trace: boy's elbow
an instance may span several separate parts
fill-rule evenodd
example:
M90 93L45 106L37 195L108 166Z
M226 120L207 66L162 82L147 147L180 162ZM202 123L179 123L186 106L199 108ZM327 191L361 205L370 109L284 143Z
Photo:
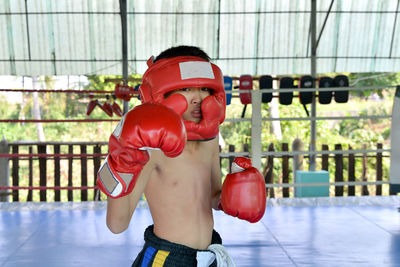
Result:
M119 220L112 220L108 218L107 217L106 224L107 226L112 233L117 234L124 232L128 227L129 224L123 223Z

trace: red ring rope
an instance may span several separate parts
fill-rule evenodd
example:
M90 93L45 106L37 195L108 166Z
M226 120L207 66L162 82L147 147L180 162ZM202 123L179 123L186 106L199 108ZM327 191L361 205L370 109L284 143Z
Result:
M44 92L55 93L90 93L109 94L114 93L114 91L110 91L90 90L74 90L70 89L66 90L56 89L51 90L47 89L0 89L0 92L23 92L27 93L36 92L41 92L46 93Z
M96 186L81 186L77 187L67 186L48 186L50 187L42 186L0 186L0 190L81 190L94 189L98 189L98 187Z
M40 123L38 122L45 123L64 122L106 122L118 122L121 120L117 119L86 119L68 120L19 120L7 119L5 120L0 120L0 122L11 123Z
M41 158L56 157L63 158L82 157L100 157L108 155L106 154L99 153L89 154L46 154L42 153L44 154L0 154L0 158L3 157L17 158L21 157L26 158L37 157Z

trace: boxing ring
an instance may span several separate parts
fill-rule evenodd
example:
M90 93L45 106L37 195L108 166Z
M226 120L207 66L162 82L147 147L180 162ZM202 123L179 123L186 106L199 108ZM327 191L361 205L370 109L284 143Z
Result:
M265 215L260 222L253 224L225 215L221 212L215 212L215 228L221 235L225 246L237 265L241 267L268 266L400 266L400 196L366 197L269 199ZM135 212L129 228L125 232L115 235L108 230L105 223L106 209L106 202L16 203L0 203L0 266L6 267L17 266L130 266L143 244L143 232L152 221L146 202L142 201Z
M215 221L215 228L221 235L224 245L238 266L400 266L400 195L389 196L360 196L301 198L268 198L266 214L260 222L253 224L228 216L221 212L214 211ZM0 266L84 266L88 265L103 266L130 266L144 244L143 232L152 221L146 202L142 201L134 214L129 228L123 233L116 235L111 233L105 224L106 212L106 201L62 202L41 202L0 202ZM399 178L398 164L391 163L390 181L364 182L339 182L324 184L329 186L352 185L389 184L394 193L398 192ZM398 162L399 151L397 146L392 146L391 150L383 149L361 151L352 151L359 153L391 152L393 162ZM392 123L393 142L399 139L400 128L397 124L400 113L394 109ZM272 155L279 156L289 152L265 152L252 150L251 157L259 159L263 156ZM301 154L346 153L346 151L301 151L289 153L294 155ZM300 184L267 184L267 188L301 186ZM399 108L400 88L397 88L394 107ZM54 153L53 157L88 156L88 154L80 155L66 155ZM19 185L6 188L12 190L29 188ZM255 102L261 103L261 94L257 93ZM261 138L254 138L251 142L260 142ZM80 188L94 189L83 184ZM43 189L44 187L28 187L32 189ZM262 120L277 120L277 118L266 118ZM39 156L34 153L22 156ZM57 189L71 189L64 186ZM251 147L261 147L254 143ZM228 153L223 157L229 157L232 153ZM20 156L8 154L7 157ZM46 186L49 190L58 186L51 187ZM99 151L97 156L103 156Z

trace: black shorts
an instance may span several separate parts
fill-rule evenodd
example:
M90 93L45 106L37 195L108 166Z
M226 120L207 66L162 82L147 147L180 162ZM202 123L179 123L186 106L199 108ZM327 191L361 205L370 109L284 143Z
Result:
M153 232L154 226L152 225L145 230L144 237L145 243L143 248L133 263L131 267L151 267L154 261L160 267L197 267L197 259L196 261L197 252L202 251L168 241L157 237ZM212 240L212 244L223 244L220 235L213 229ZM216 267L217 265L215 259L214 262L209 266Z

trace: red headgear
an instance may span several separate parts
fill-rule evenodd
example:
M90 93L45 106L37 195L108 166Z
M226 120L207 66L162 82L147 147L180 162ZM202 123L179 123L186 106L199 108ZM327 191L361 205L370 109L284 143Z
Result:
M203 115L201 121L197 123L190 121L184 121L187 132L188 140L207 140L216 137L219 131L218 127L225 120L225 114L226 100L222 72L216 65L202 58L191 56L180 56L171 58L161 59L153 64L153 56L147 62L148 68L143 77L139 91L142 102L161 103L165 100L165 94L172 91L189 87L208 88L212 90L211 95L206 97L201 104L201 110ZM186 105L185 111L187 108L187 102Z

